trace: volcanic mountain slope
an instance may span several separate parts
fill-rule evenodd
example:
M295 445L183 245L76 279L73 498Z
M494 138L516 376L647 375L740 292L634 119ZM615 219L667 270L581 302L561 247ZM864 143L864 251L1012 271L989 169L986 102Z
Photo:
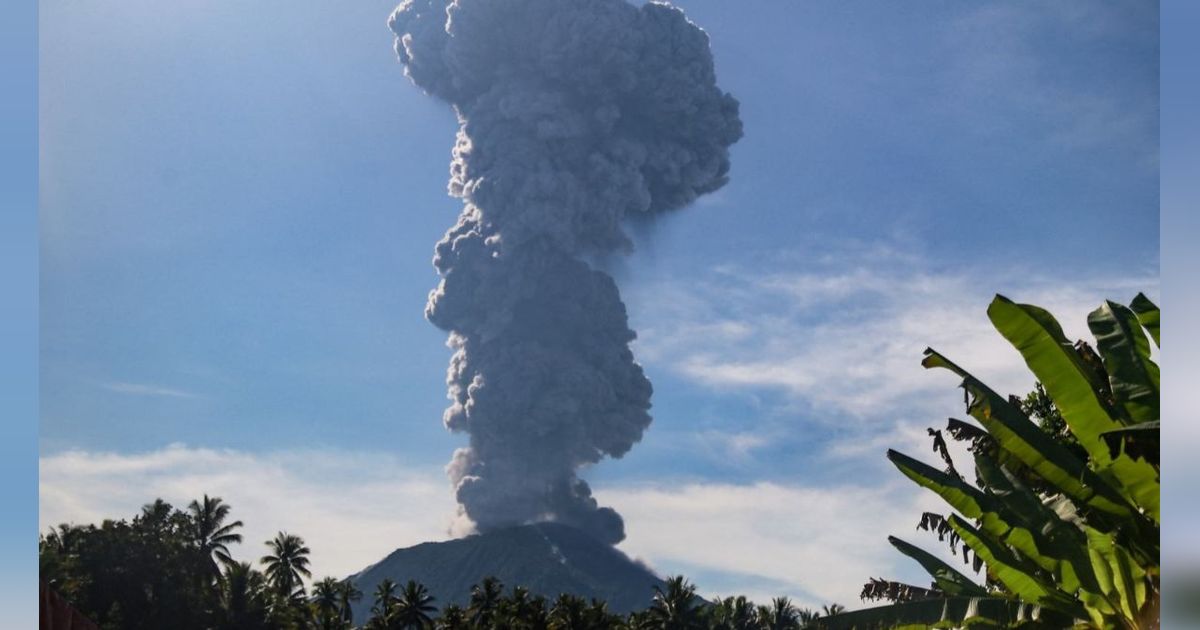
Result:
M359 624L368 618L375 587L385 578L390 578L401 586L410 579L423 583L435 598L438 608L453 603L466 606L471 588L488 576L494 576L504 583L506 592L519 585L550 600L564 593L605 600L612 611L623 614L649 606L656 585L663 585L662 579L614 548L573 527L554 523L541 523L498 530L451 541L426 543L396 550L380 561L349 578L365 595L354 607L354 618Z

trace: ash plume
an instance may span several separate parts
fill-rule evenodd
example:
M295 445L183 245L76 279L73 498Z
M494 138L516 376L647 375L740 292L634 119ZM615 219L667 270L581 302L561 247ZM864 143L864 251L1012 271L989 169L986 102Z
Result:
M548 519L573 525L612 545L625 538L622 519L613 509L599 506L577 470L606 456L623 457L650 424L651 386L628 346L635 338L613 278L585 262L589 256L631 250L622 219L678 209L727 183L730 147L742 134L736 99L717 88L707 35L674 7L656 2L637 7L620 0L406 0L388 19L406 75L424 91L453 105L460 125L452 156L449 192L465 202L461 216L436 247L434 264L442 279L425 306L428 320L447 332L453 353L447 379L451 403L443 418L448 429L469 433L469 447L457 450L447 468L458 499L460 520L478 531Z

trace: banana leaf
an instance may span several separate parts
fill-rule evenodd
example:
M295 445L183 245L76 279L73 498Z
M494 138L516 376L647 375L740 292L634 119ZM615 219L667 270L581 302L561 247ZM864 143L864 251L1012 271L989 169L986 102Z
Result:
M1070 512L1071 520L1065 519L1050 505L1045 504L1040 497L1024 486L1014 474L983 455L976 455L976 464L980 477L988 484L989 496L1005 505L1005 513L1027 531L1040 557L1052 559L1054 564L1048 566L1019 546L1013 545L1022 554L1028 556L1042 567L1054 573L1061 589L1069 594L1082 590L1099 597L1102 593L1086 552L1088 538L1074 519L1074 511Z
M1102 476L1112 484L1122 486L1125 492L1156 525L1160 522L1160 480L1158 470L1147 460L1135 460L1127 453L1123 453L1113 461L1106 470L1101 471Z
M1160 442L1160 421L1152 421L1133 426L1106 432L1102 435L1115 459L1123 452L1136 459L1141 458L1155 466L1159 466Z
M898 603L842 613L820 618L807 627L822 630L867 630L901 628L937 628L992 627L1062 628L1071 626L1071 618L1008 598L1000 597L973 597L959 596Z
M947 521L964 542L987 566L988 574L1005 586L1009 591L1023 601L1036 604L1075 617L1086 614L1082 606L1071 596L1060 590L1053 584L1036 575L1035 568L1014 555L1010 550L981 533L964 520L952 514Z
M986 431L967 422L953 418L949 418L946 431L957 441L970 441L973 448L978 443L988 440L990 437Z
M1073 434L1098 468L1106 466L1111 459L1108 450L1099 434L1125 425L1116 419L1116 411L1097 393L1108 384L1085 363L1052 315L1039 307L1015 303L998 294L989 306L987 313L996 329L1019 351L1028 366L1042 384L1060 412Z
M960 596L983 597L987 595L987 591L969 578L940 559L922 549L893 536L889 536L888 541L902 553L916 561L933 577L938 589L950 596Z
M1070 547L1055 544L1041 533L1050 527L1048 519L1058 520L1055 515L1047 511L1023 513L1012 510L996 497L983 492L953 475L949 475L901 453L889 449L887 456L900 471L918 484L936 493L961 514L980 523L983 530L996 539L1014 548L1040 568L1052 572L1059 572L1061 560L1070 553Z
M1132 621L1138 618L1142 607L1146 601L1146 571L1135 562L1127 551L1113 540L1112 536L1088 527L1088 550L1095 572L1101 583L1101 587L1112 603L1117 606L1125 618Z
M966 371L932 349L927 348L922 365L927 368L939 367L951 370L964 379L962 385L968 394L968 413L980 422L1001 447L1080 505L1087 505L1112 515L1124 517L1132 514L1133 510L1126 498L1062 445L1037 427L1017 408Z
M1135 460L1125 455L1113 459L1101 433L1119 428L1132 421L1122 408L1111 406L1097 393L1109 385L1108 381L1097 383L1098 374L1084 363L1051 314L1036 306L1016 304L998 294L987 311L995 326L1020 352L1028 365L1042 383L1074 435L1088 453L1093 467L1112 486L1117 488L1157 523L1160 519L1160 491L1157 472L1148 462ZM1148 401L1143 397L1140 401L1144 406Z
M1107 301L1103 305L1088 315L1088 326L1096 340L1098 349L1103 357L1112 392L1116 400L1125 410L1129 418L1137 423L1160 420L1159 396L1160 386L1160 367L1150 358L1150 344L1134 312L1124 306Z
M1132 301L1130 307L1137 315L1139 321L1144 328L1149 332L1155 343L1155 345L1161 347L1160 338L1160 311L1157 305L1150 301L1143 293L1139 293Z
M919 485L935 492L961 513L969 518L976 519L981 517L984 511L981 503L987 499L982 492L958 477L944 472L897 451L889 449L886 456L903 473Z

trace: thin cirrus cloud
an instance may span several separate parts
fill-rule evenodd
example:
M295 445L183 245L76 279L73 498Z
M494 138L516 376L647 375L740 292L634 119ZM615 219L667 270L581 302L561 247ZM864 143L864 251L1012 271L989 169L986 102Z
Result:
M952 411L954 377L934 378L918 365L926 347L931 347L955 360L1000 391L1021 395L1033 387L1033 378L1017 353L991 326L985 311L996 290L1019 302L1038 304L1057 316L1069 338L1090 339L1085 315L1107 299L1128 303L1139 290L1155 298L1159 281L1155 276L1134 274L1121 278L1054 278L1018 270L935 269L917 257L881 249L859 257L819 257L797 264L779 266L769 273L737 267L718 267L690 282L646 283L640 291L655 298L638 298L643 305L636 354L650 366L668 370L702 386L733 391L777 391L816 410L831 412L828 417L839 423L849 419L873 425L881 419Z
M111 392L128 395L173 398L199 398L197 394L180 389L151 384L124 382L108 382L100 385L105 389Z

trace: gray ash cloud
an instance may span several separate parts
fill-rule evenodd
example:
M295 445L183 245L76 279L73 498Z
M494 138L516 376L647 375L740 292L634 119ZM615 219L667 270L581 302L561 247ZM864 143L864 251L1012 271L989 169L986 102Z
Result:
M427 303L426 318L448 333L453 355L447 377L451 404L443 417L448 428L470 434L469 447L457 450L448 468L464 523L480 531L529 522L557 521L576 526L613 545L624 538L623 521L613 509L598 506L577 470L606 456L622 457L650 425L651 386L628 346L635 337L613 278L585 262L590 257L631 249L623 220L678 209L727 183L730 147L742 134L737 100L717 87L707 35L673 6L652 3L637 7L619 0L407 0L388 19L406 75L420 88L454 106L460 125L451 165L450 193L465 202L461 216L436 247L434 264L442 279Z

